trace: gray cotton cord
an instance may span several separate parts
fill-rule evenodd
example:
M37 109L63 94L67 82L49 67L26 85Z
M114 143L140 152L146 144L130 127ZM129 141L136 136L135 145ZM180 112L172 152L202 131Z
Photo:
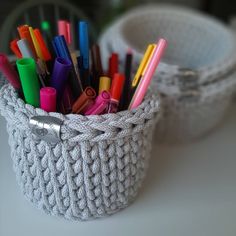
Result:
M106 216L114 213L127 206L133 201L146 173L151 146L153 131L160 114L160 102L158 96L148 95L138 109L99 116L64 115L57 113L48 113L38 108L34 108L18 98L16 93L10 85L5 85L0 92L0 111L7 121L7 128L9 135L9 142L14 169L21 189L26 198L37 207L52 215L63 217L70 220L86 220ZM34 116L50 116L60 118L63 122L61 129L61 141L52 145L33 136L29 124L29 119Z
M146 4L127 12L110 25L101 35L99 42L103 61L105 64L111 52L115 51L126 54L127 48L132 48L134 65L133 68L133 73L135 73L148 43L152 42L156 42L158 38L162 37L166 39L168 44L164 57L155 73L151 86L153 93L158 93L162 95L163 114L162 118L158 123L157 134L156 138L161 142L170 143L188 142L200 138L216 127L221 122L232 102L232 96L236 91L236 39L235 34L227 27L216 19L199 12L195 10L177 6L162 4L154 4L150 5ZM121 66L125 63L121 60Z

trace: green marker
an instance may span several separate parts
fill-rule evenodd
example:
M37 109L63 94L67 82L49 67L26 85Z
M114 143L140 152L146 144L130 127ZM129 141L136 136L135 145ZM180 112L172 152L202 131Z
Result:
M46 31L49 30L50 30L50 25L48 21L42 21L41 26L42 30Z
M40 87L38 77L36 71L36 66L35 61L31 58L24 58L16 61L16 63L20 78L26 103L30 104L35 107L39 107L40 103L40 97L39 93L40 91Z

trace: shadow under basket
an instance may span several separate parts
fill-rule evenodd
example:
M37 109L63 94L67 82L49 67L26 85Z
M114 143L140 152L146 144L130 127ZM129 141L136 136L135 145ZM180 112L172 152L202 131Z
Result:
M24 196L38 208L51 215L63 217L70 220L86 220L110 215L129 205L134 199L144 179L148 164L154 127L159 118L160 110L160 101L155 95L147 95L143 103L136 110L119 112L115 114L107 114L99 116L85 116L72 114L64 115L57 113L48 113L39 108L35 108L23 101L10 85L5 85L0 92L0 111L7 121L7 130L9 134L9 143L17 179Z

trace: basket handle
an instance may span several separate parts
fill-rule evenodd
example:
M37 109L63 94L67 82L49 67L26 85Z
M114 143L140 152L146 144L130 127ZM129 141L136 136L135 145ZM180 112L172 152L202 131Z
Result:
M48 116L34 116L30 118L29 122L30 128L33 134L38 138L47 142L52 143L57 143L61 141L61 126L63 123L64 122L60 119L56 117Z

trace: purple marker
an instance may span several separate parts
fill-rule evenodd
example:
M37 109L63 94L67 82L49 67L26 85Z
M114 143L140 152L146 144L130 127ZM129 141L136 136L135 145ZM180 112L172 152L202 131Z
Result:
M98 115L104 113L104 112L107 108L108 105L111 97L109 92L105 91L103 91L96 99L94 104L91 106L85 111L85 115Z
M55 88L57 91L57 99L60 101L63 96L66 85L66 82L68 78L70 72L72 68L72 64L71 61L63 58L58 57L55 60L51 81L51 87Z

